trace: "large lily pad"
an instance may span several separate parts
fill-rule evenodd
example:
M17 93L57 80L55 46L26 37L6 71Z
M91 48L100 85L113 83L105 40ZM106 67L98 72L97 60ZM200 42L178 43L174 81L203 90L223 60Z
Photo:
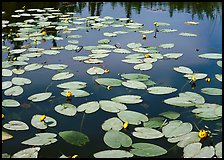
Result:
M122 103L131 104L141 103L143 100L142 101L141 96L133 95L121 95L123 96L118 96L110 99L113 101Z
M183 53L168 53L166 54L165 54L162 56L168 59L177 59L183 55Z
M124 122L126 122L126 120L129 124L138 125L142 123L140 122L144 122L148 121L148 117L141 113L133 111L125 110L127 111L121 111L118 113L117 114L120 119Z
M77 131L71 130L72 131L67 131L59 132L59 136L64 139L67 143L78 146L84 146L87 142L88 144L89 140L88 136L83 133Z
M2 102L2 106L7 107L16 107L20 106L20 103L18 101L11 99L4 99Z
M17 96L22 94L23 92L23 88L19 86L14 86L4 91L4 94L7 96Z
M74 76L74 74L69 72L63 72L55 74L52 78L52 80L61 80L68 79Z
M44 120L45 121L41 121L39 120L42 115L34 115L31 120L31 125L36 128L39 129L47 129L47 127L53 127L57 125L57 122L54 118L47 116L46 117Z
M76 106L72 105L74 104L65 103L64 104L60 104L55 107L55 111L63 115L70 116L74 116L75 115L77 111Z
M149 62L145 62L147 63L138 64L134 66L134 69L139 70L145 71L146 70L150 70L152 68L152 64Z
M127 151L121 150L103 150L105 151L100 151L96 153L95 152L93 156L96 158L128 158L133 157L133 154Z
M113 130L117 130L118 131L122 129L123 127L123 123L119 118L115 117L108 119L105 121L104 122L102 125L102 129L106 131Z
M185 98L190 102L197 104L201 104L205 103L205 101L204 97L197 93L193 92L186 92L182 93L179 93L179 97Z
M137 59L131 58L133 59L125 59L121 61L123 62L133 64L137 64L145 62L141 59Z
M153 94L159 94L157 95L164 94L169 94L174 92L178 90L175 88L170 87L158 86L153 86L155 87L151 87L147 89L148 93Z
M164 121L164 118L162 117L152 117L154 118L149 118L149 121L143 123L144 127L152 128L156 128L161 127Z
M138 89L145 89L148 87L142 82L141 82L134 80L128 80L124 82L122 82L122 85L129 88Z
M113 52L125 54L128 54L132 52L128 51L130 50L117 48L113 50Z
M35 146L49 145L58 141L57 140L55 137L58 135L54 133L37 133L39 134L35 134L35 137L28 139L20 143L33 146Z
M73 82L68 82L62 83L57 85L58 88L67 89L81 89L86 87L87 83L78 81L71 81Z
M159 45L160 48L169 49L174 47L175 45L172 43L166 43L168 44L163 44Z
M139 47L137 48L133 48L132 50L136 52L143 53L150 53L148 52L150 51L145 48Z
M177 119L180 115L181 114L173 111L165 111L167 112L163 112L158 115L160 115L167 118L172 119Z
M222 95L222 89L216 88L202 88L201 91L202 93L210 95Z
M182 32L178 34L181 36L192 37L196 37L198 35L196 34L186 32Z
M21 121L20 121L12 120L14 121L9 121L9 122L3 125L3 127L9 130L17 130L15 131L22 130L28 130L29 128L27 124Z
M193 74L193 71L189 68L184 66L180 66L178 67L174 67L173 69L178 72L186 74Z
M104 110L105 111L113 113L117 113L121 111L121 110L125 110L127 109L126 105L125 105L121 103L116 102L107 100L101 100L99 101L100 107L100 108Z
M11 158L38 158L38 153L41 148L39 147L34 147L30 148L27 148L17 152L14 154L13 154Z
M42 67L53 70L62 70L68 67L68 65L62 64L47 64Z
M149 79L150 77L151 76L144 74L132 73L128 73L126 74L121 74L121 77L126 79L140 81L145 81Z
M103 60L102 60L95 58L90 58L86 60L84 60L84 63L91 64L96 64L103 63Z
M15 85L21 85L21 86L26 84L30 84L31 82L31 80L27 78L19 77L13 77L12 79L12 83Z
M133 48L138 48L142 46L142 44L140 43L128 43L127 46L128 47L132 49Z
M194 73L192 74L185 74L184 77L187 77L190 81L192 77L193 76L197 79L195 80L203 79L208 75L204 73Z
M215 78L219 81L222 82L222 74L215 74Z
M4 69L3 67L2 72L2 76L3 76L7 77L12 76L13 72L11 70L7 69Z
M54 50L46 50L42 51L43 54L50 55L55 55L60 53L60 51Z
M102 49L95 49L90 51L92 52L90 53L95 54L104 54L112 52L110 50Z
M207 53L198 55L200 58L204 58L213 59L222 59L222 54L218 53Z
M155 129L150 128L146 127L136 127L134 132L132 133L134 137L140 138L143 139L153 139L160 138L164 136L161 132Z
M2 90L6 89L12 86L12 82L10 81L5 81L3 82L2 83Z
M10 134L6 132L2 131L2 141L7 140L13 138L13 135Z
M31 71L36 70L42 68L43 64L33 63L34 64L30 64L24 67L25 71Z
M103 139L106 144L107 145L112 148L116 148L115 149L122 147L120 146L127 147L131 146L132 142L132 140L129 136L122 132L114 130L111 130L107 132L106 133L103 138Z
M96 82L101 85L110 86L120 86L122 83L122 81L118 79L112 78L99 78L95 79Z
M153 157L163 155L167 153L167 150L157 145L152 144L148 143L135 143L133 144L132 145L133 149L131 149L131 153L132 153L137 156L144 157Z
M99 67L92 67L88 69L87 72L88 74L93 75L99 74L99 75L104 73L104 69L103 69Z
M97 111L100 107L99 108L99 103L97 101L93 101L91 102L87 102L82 104L77 107L77 111L80 112L86 111L84 112L86 113L92 113Z
M222 142L220 142L216 144L215 147L215 153L218 158L222 158Z
M40 93L32 95L28 97L28 100L30 100L34 102L38 102L43 101L51 97L52 93L50 92L46 92L44 93Z
M75 89L69 89L67 90L63 90L65 91L61 92L61 95L66 96L68 95L66 95L67 91L69 91L73 93L71 94L75 97L85 97L90 95L91 94L87 92L87 91Z

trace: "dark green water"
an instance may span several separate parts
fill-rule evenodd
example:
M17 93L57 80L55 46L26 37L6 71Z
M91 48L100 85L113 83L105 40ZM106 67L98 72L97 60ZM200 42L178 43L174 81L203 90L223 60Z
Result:
M211 52L222 53L222 8L221 3L213 2L215 3L160 3L144 2L140 3L108 2L91 3L89 2L63 3L59 2L55 3L44 2L28 3L4 2L1 10L6 12L2 16L2 20L9 20L11 23L27 19L10 18L16 9L21 9L24 5L28 8L43 8L48 7L59 8L63 13L70 12L75 12L77 16L84 17L97 15L101 17L110 16L117 18L128 17L137 22L145 24L143 29L153 29L153 21L171 23L167 28L177 29L179 31L172 33L158 33L156 39L153 38L153 34L148 34L147 40L143 40L139 33L133 32L126 34L122 34L117 37L111 39L110 44L120 43L122 47L128 49L126 44L132 42L138 42L145 46L157 46L163 43L174 43L176 47L169 49L159 49L161 55L170 52L182 52L184 55L177 60L159 60L154 64L152 69L147 71L138 71L133 69L134 64L126 64L121 61L127 55L117 54L110 54L110 56L103 58L103 68L110 70L110 73L98 76L91 76L86 73L87 69L93 66L99 66L94 64L87 64L73 60L72 57L80 55L88 55L89 51L82 50L81 52L73 54L66 50L61 50L57 56L51 56L45 55L38 58L30 58L29 63L63 63L69 66L66 70L75 74L75 76L69 79L60 81L52 81L51 77L57 73L55 70L47 70L44 68L30 72L26 72L18 77L24 77L32 80L32 84L23 86L24 92L22 95L13 98L17 100L22 104L30 103L30 108L3 108L2 112L5 116L2 124L14 120L20 120L29 125L29 131L11 131L3 129L15 137L2 143L2 153L12 154L29 147L20 143L23 141L32 137L37 133L42 132L33 127L30 122L33 115L38 114L44 114L53 117L57 120L57 126L43 131L56 133L67 130L75 130L85 133L91 141L84 146L79 147L68 144L57 135L58 142L47 146L42 146L38 157L58 157L62 154L69 156L77 154L82 158L87 157L93 157L93 154L102 150L111 149L103 142L103 137L106 132L102 130L101 126L104 121L112 117L116 117L116 114L106 112L100 109L96 112L92 114L77 113L74 117L68 117L57 113L54 109L57 104L65 102L65 98L60 94L61 90L55 85L65 82L73 81L73 80L86 82L87 86L84 90L92 94L90 96L81 98L74 98L71 103L77 106L89 101L109 100L114 97L124 94L130 94L142 96L143 102L139 104L135 104L127 105L128 110L137 111L146 114L150 117L156 117L160 113L167 111L174 111L182 114L178 119L192 124L196 123L199 128L203 128L206 125L212 130L221 128L215 124L222 122L221 119L213 121L203 121L199 118L196 118L192 112L192 107L188 108L175 107L163 103L163 100L176 96L181 92L192 91L190 84L183 87L187 83L187 79L181 74L174 71L172 67L181 66L187 66L196 72L205 73L211 78L211 84L202 80L198 82L193 92L201 94L201 89L208 87L222 88L222 83L215 78L215 74L222 72L221 68L216 64L216 60L203 59L198 57L199 54ZM111 77L120 79L121 73L141 73L150 75L151 79L161 86L170 86L178 89L178 91L167 95L155 95L149 94L144 90L129 89L123 86L115 87L110 91L96 84L93 80L97 77ZM158 157L165 158L180 158L183 154L183 150L172 143L167 142L167 138L163 138L152 140L144 140L136 138L131 134L136 126L130 125L129 129L123 132L129 135L132 139L133 143L138 142L146 142L156 144L168 150L168 153ZM97 41L108 37L103 36L103 32L110 32L123 29L109 27L98 30L84 30L72 31L72 34L79 34L83 36L78 43L83 46L90 45L98 45ZM46 101L35 103L31 103L27 99L31 94L44 92L49 85L48 91L53 93L54 97L51 102ZM202 94L207 103L211 103L222 104L222 97ZM58 34L65 39L57 42L58 47L67 45L66 34ZM197 34L197 37L184 37L177 35L181 32L188 32ZM50 49L53 45L51 41L38 45L39 48ZM10 43L10 41L5 41L4 45L13 48L20 48L21 44ZM184 21L198 21L200 25L184 25ZM214 144L219 143L222 137L221 133L214 138ZM17 75L14 74L10 77L2 77L2 81L10 80ZM4 95L4 89L2 92L2 99L10 98ZM8 55L2 54L3 61ZM132 147L128 148L120 148L128 151ZM197 131L195 125L192 131ZM8 31L6 28L3 33Z

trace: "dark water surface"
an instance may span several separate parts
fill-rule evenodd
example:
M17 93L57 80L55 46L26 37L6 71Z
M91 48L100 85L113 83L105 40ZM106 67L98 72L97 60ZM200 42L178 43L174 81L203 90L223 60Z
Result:
M60 50L60 54L55 56L43 55L38 58L30 58L29 63L41 63L46 62L50 64L57 63L68 64L66 70L75 74L72 78L66 80L56 81L50 80L58 71L42 68L31 72L27 72L17 77L24 77L32 80L32 84L23 86L24 92L20 96L14 97L9 97L4 95L4 89L2 92L2 99L12 98L20 102L20 104L30 104L29 108L8 108L4 107L2 112L5 116L2 124L14 120L19 120L25 122L29 127L29 131L11 131L3 128L3 130L13 135L15 138L2 142L2 153L7 153L11 155L30 146L21 144L22 141L32 137L37 133L42 132L33 127L30 122L34 114L45 114L57 120L57 126L43 131L57 133L67 130L74 130L79 131L87 135L91 141L84 146L79 147L68 144L57 135L58 142L47 146L42 146L38 157L58 157L62 154L69 156L77 154L81 157L93 157L93 154L99 151L110 149L103 141L104 132L101 127L104 121L117 115L112 113L106 112L101 109L91 114L86 114L78 112L74 117L70 117L59 114L54 109L55 106L65 102L66 98L59 93L63 90L56 87L57 84L72 81L82 81L87 83L87 87L82 89L92 94L90 96L81 98L73 98L72 103L77 106L90 101L109 100L114 97L126 94L140 95L144 102L137 104L133 104L127 105L128 110L137 111L148 115L149 118L158 116L158 114L167 111L174 111L182 114L178 119L184 122L190 122L193 126L193 131L198 131L193 123L197 124L198 128L202 128L206 125L212 131L221 127L216 124L221 123L221 119L213 121L204 121L196 117L191 111L196 107L185 108L168 105L162 102L166 99L177 96L180 92L190 91L198 93L202 95L207 103L211 103L222 104L222 96L211 96L201 93L201 89L208 87L222 88L222 83L215 78L215 74L222 73L222 68L216 64L217 60L204 59L198 57L199 54L213 52L222 53L222 4L217 2L211 3L195 3L191 2L185 3L160 3L144 2L140 3L136 2L131 3L119 2L97 2L99 3L87 2L65 3L59 2L53 3L47 2L20 3L12 2L6 3L4 1L2 11L6 11L2 16L2 20L9 20L11 23L19 21L23 22L26 18L22 19L11 17L15 10L20 9L25 5L28 8L38 8L42 9L48 7L59 8L63 13L70 12L76 12L75 16L83 17L96 15L101 17L110 16L117 18L129 17L136 22L144 24L142 30L153 29L153 21L170 23L171 25L158 28L168 28L177 29L177 32L169 33L158 33L157 38L153 38L153 34L147 34L147 39L143 41L141 33L135 32L130 32L127 34L120 34L116 37L105 37L102 33L116 31L125 29L125 27L119 28L108 27L98 30L90 29L88 33L84 30L73 31L69 34L78 34L84 36L78 40L80 45L84 46L91 45L98 45L98 40L105 38L111 39L110 44L120 43L122 48L130 50L126 45L131 42L138 42L145 46L158 46L163 43L174 43L176 47L169 49L158 48L161 54L176 52L182 52L184 55L177 60L159 60L154 64L151 70L143 71L133 70L134 64L128 64L121 61L127 54L110 53L110 56L101 59L104 61L102 68L110 70L110 73L97 76L87 75L86 70L91 67L100 65L92 64L86 64L82 62L74 61L72 57L83 55L87 55L91 52L83 50L77 53L65 50ZM109 91L95 83L94 79L98 77L108 77L121 79L121 73L141 73L150 75L150 79L154 81L160 86L170 86L178 89L177 92L165 95L156 95L150 94L145 90L140 90L130 89L123 86L115 87ZM130 125L127 131L121 130L132 138L133 143L143 142L156 144L168 150L168 153L158 157L169 158L180 158L183 154L183 149L176 147L176 143L169 143L165 137L152 140L146 140L135 138L132 134L136 126ZM181 74L174 71L172 67L185 66L190 68L195 72L206 73L211 79L211 83L207 83L204 79L198 81L194 90L192 90L188 80ZM47 88L48 91L53 93L52 101L45 101L36 103L32 103L26 99L36 93L44 92ZM45 43L41 43L38 48L50 49L53 45L50 39ZM64 41L57 41L57 46L64 46L68 44L65 34L59 33L59 36L64 37ZM185 37L177 35L181 32L188 32L197 34L197 37ZM13 48L20 48L21 45L12 44L7 39L3 45ZM197 21L200 25L187 25L183 23L186 21ZM221 142L221 133L214 138L214 144ZM10 80L18 75L13 74L11 77L2 77L2 81ZM2 57L4 61L8 55L3 53ZM120 148L128 151L132 148ZM9 30L5 29L4 33Z

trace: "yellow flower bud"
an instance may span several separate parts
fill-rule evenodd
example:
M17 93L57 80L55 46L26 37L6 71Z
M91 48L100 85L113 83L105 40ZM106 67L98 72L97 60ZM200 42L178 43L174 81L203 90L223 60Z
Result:
M127 128L129 123L126 121L123 125L124 129L126 129Z
M146 35L142 35L144 36L141 38L146 39Z
M111 71L109 69L105 69L104 72L105 73L109 73Z
M112 88L112 86L107 86L107 90L111 90Z
M151 56L149 54L145 54L145 58L151 58Z
M200 139L205 138L209 135L208 134L207 131L202 129L202 131L201 129L198 133L198 135Z
M71 91L67 91L66 93L66 97L69 97L67 98L72 97L72 92Z
M40 122L44 121L44 120L46 117L46 115L42 115L39 119Z
M46 31L42 31L41 33L42 35L46 35Z
M210 82L212 80L209 78L204 79L207 81L205 82Z
M15 57L14 56L13 61L16 61L17 59L17 57Z
M2 114L2 118L3 120L5 116L3 115L5 114Z
M157 22L154 22L154 25L157 25Z
M78 155L73 155L72 158L78 158Z
M196 82L196 80L195 76L192 76L191 79L193 82Z

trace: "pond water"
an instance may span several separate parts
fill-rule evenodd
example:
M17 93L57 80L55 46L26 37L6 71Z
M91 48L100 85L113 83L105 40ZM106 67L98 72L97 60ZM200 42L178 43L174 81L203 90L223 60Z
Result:
M149 118L158 117L164 117L158 114L168 111L176 112L181 115L176 119L192 125L192 132L198 132L198 129L207 129L212 132L213 138L209 138L202 142L203 146L213 146L222 141L222 117L220 113L215 119L207 120L197 116L191 111L198 107L179 107L163 103L167 98L177 97L179 93L194 92L204 97L206 103L222 105L222 94L210 95L202 92L202 88L215 88L222 89L222 82L216 78L216 74L222 74L222 69L217 63L221 58L215 59L202 58L198 56L206 53L222 54L222 4L217 2L211 3L161 3L143 2L139 3L111 2L82 2L70 3L58 2L54 3L44 2L27 3L3 2L2 19L10 22L2 30L3 39L2 44L2 61L8 61L8 52L6 48L10 46L10 50L23 48L24 46L48 50L56 46L68 46L70 40L78 40L76 45L84 47L78 52L65 49L59 50L59 54L53 55L43 54L36 58L29 58L26 65L34 63L43 64L67 64L67 68L63 70L51 70L43 67L39 69L9 76L2 76L2 82L10 81L15 77L29 78L32 82L23 86L23 93L18 96L6 96L5 92L8 88L2 90L2 99L14 99L20 103L20 107L2 107L2 112L5 116L2 121L2 125L14 120L25 122L29 126L29 130L16 131L3 128L3 131L13 135L13 139L5 140L2 144L2 153L12 154L32 146L20 143L33 137L38 133L57 133L57 142L49 145L42 146L38 154L39 158L49 157L56 158L62 155L69 156L77 155L81 158L91 158L96 152L113 149L104 142L105 131L101 127L105 120L114 117L118 117L117 113L106 112L101 107L94 113L77 112L74 116L66 116L55 111L55 106L66 103L70 103L77 107L85 103L93 101L107 100L122 95L132 95L141 96L142 102L134 104L126 104L127 110L141 113ZM168 94L150 94L146 89L133 89L123 85L113 86L109 91L106 86L96 84L95 79L100 78L115 78L126 82L120 75L126 73L139 73L148 75L150 80L155 82L154 86L160 86L176 88L176 91ZM46 42L37 38L37 43L31 37L23 41L13 41L12 37L21 32L22 27L9 25L18 22L23 22L30 19L52 22L57 22L67 27L59 29L54 32L47 31ZM170 143L166 137L151 139L142 139L132 135L136 127L144 127L143 123L137 125L129 124L128 129L119 130L132 138L132 143L149 143L157 145L165 149L167 153L155 157L164 158L178 158L183 157L183 148L177 146L177 143ZM143 60L146 53L139 53L126 46L130 43L140 43L144 49L154 46L157 56L163 57L152 63L152 68L147 70L138 70L134 69L135 64L123 63L126 56L138 53L144 55L139 59ZM85 46L97 46L100 39L110 39L109 44L130 51L130 54L115 53L113 49L104 48L111 51L108 56L99 59L104 63L96 64L89 64L72 59L77 56L89 56L91 51L85 49ZM61 95L62 89L56 85L73 81L80 81L88 84L82 89L91 95L84 97L73 97L70 102L66 101L66 97ZM68 143L59 136L59 132L72 130L78 131L88 136L89 142L82 146L73 145ZM31 123L31 119L35 114L48 116L57 120L57 125L43 130L35 128ZM204 73L212 82L206 82L205 77L196 81L194 88L183 73L176 72L173 68L183 66L190 68L195 73ZM51 12L47 15L41 15L42 19L38 17L28 16L12 17L12 15L23 14L14 10L22 10L24 5L27 13L34 13L43 14L42 10L29 12L29 9L43 9L50 8L59 9L59 12ZM31 95L50 91L53 95L47 100L39 102L32 102L28 99ZM98 22L94 19L107 17L107 26L96 29L85 23L89 16L89 24ZM92 67L99 67L110 71L101 75L88 75L87 70ZM60 80L52 80L53 76L60 72L69 72L75 74L71 78ZM44 26L38 25L34 22L30 32L22 32L21 37L33 33L35 28L39 34ZM168 53L182 53L183 55L176 59L166 59L164 55ZM117 31L124 31L128 33L118 34L114 37L104 36L105 31L111 33ZM144 23L138 28L129 28L123 24ZM173 48L161 48L160 44L174 44ZM121 150L130 151L134 148L130 146L117 148ZM196 36L180 36L182 32L196 34ZM53 14L51 13L60 13L58 19L56 14L54 18L43 19ZM163 29L172 29L177 31L169 33L162 32ZM64 38L60 40L47 39L52 36ZM68 38L72 35L81 35L81 38ZM152 30L152 33L142 33L138 31ZM158 25L159 32L155 32L155 21ZM2 68L12 70L16 66L6 67ZM190 21L200 24L184 24ZM165 118L167 123L174 120ZM162 132L162 128L157 127L156 130ZM26 51L19 55L32 52ZM118 23L122 26L112 26ZM160 22L169 24L163 26ZM69 27L75 30L68 31ZM12 56L9 61L14 61ZM134 154L133 157L140 157ZM118 18L128 18L123 20ZM146 34L146 39L142 38ZM148 84L147 88L152 87Z

